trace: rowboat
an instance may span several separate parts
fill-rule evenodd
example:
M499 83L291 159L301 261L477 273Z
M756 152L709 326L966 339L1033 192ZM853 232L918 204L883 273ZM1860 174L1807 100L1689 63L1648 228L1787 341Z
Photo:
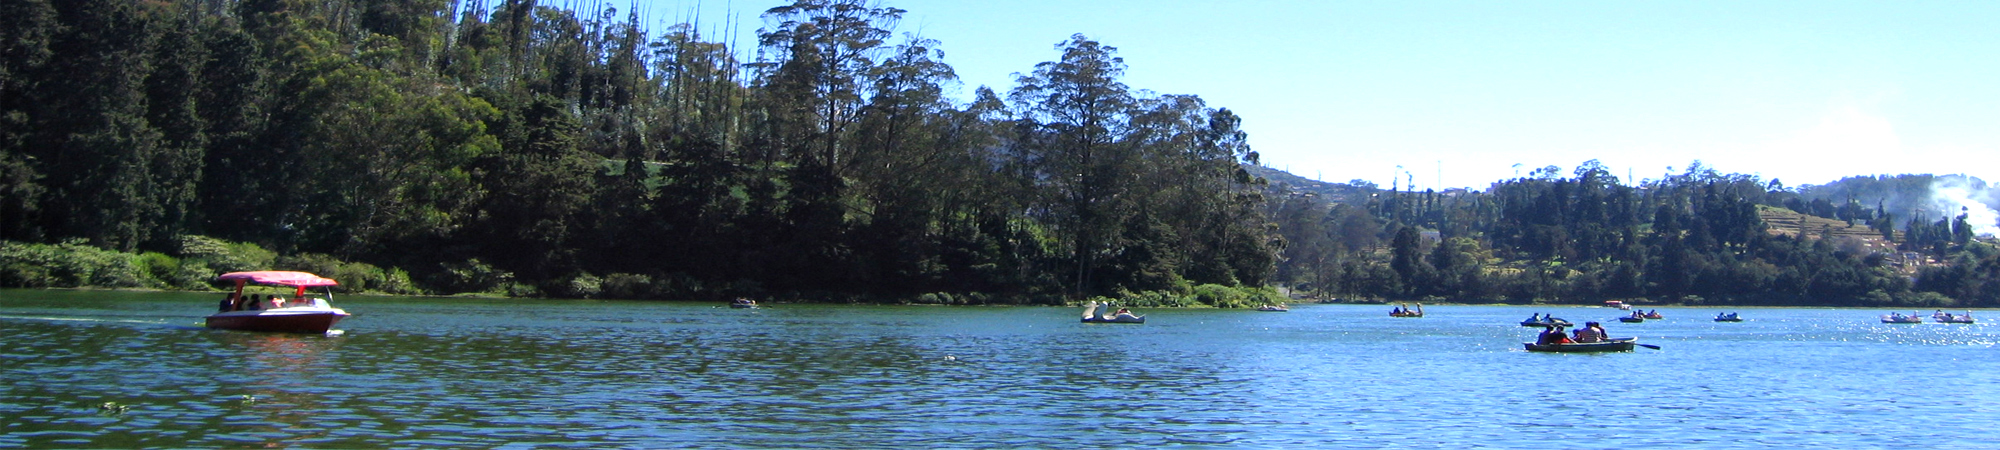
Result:
M1545 346L1531 342L1519 342L1528 348L1528 352L1560 352L1560 354L1592 354L1592 352L1632 352L1632 346L1638 345L1638 338L1611 338L1602 342L1591 342L1587 344L1551 344Z
M1411 318L1420 318L1424 316L1424 313L1421 304L1417 304L1417 306L1413 309L1406 307L1393 309L1390 314L1392 317Z
M1264 305L1257 308L1256 311L1273 312L1287 312L1289 311L1288 307L1281 305Z
M757 303L753 300L746 298L739 298L732 301L730 305L731 308L744 309L753 309L758 307Z
M1646 319L1642 317L1634 316L1627 316L1618 318L1619 321L1625 323L1643 323Z
M210 328L252 331L325 334L335 323L351 315L342 310L331 306L328 300L331 296L330 289L325 298L308 298L305 291L310 287L329 287L337 285L336 281L305 272L277 271L229 272L218 277L219 281L235 282L235 290L222 302L217 313L207 316L205 324ZM242 290L249 284L289 287L295 287L296 291L291 298L281 298L274 295L266 299L245 298Z
M1717 317L1713 319L1716 322L1739 322L1744 321L1735 313L1720 314L1720 312Z

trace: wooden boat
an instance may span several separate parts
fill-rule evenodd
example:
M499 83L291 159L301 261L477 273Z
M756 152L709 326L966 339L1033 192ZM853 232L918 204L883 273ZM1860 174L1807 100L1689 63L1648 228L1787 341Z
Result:
M1542 345L1532 342L1523 342L1527 351L1536 352L1590 353L1595 352L1611 352L1632 351L1636 344L1636 338L1632 337L1614 338L1605 341L1592 343L1575 343Z
M323 334L328 332L335 323L351 315L342 310L331 306L328 300L331 296L330 289L325 298L308 298L305 291L310 287L329 287L337 285L336 281L305 272L276 271L229 272L218 277L219 281L235 282L235 291L220 305L218 313L207 316L205 324L210 328L252 331ZM251 302L242 293L246 284L291 287L297 288L292 298L270 298Z
M1082 319L1082 323L1116 323L1139 324L1145 323L1145 317L1132 315L1128 313L1106 316L1105 311L1110 309L1111 304L1107 303L1102 304L1091 302L1086 305Z
M1281 305L1264 305L1257 308L1256 311L1273 312L1287 312L1289 311L1288 307Z

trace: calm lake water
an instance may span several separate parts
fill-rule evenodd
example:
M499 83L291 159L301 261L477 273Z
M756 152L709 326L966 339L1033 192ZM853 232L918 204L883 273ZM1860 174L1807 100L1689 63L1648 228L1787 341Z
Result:
M1746 323L1712 323L1716 308L1660 308L1666 320L1617 324L1618 310L1592 307L1429 306L1427 319L1389 318L1386 306L1301 305L1286 313L1222 310L1147 310L1147 325L1079 324L1080 308L926 307L779 305L753 311L722 308L719 303L493 300L344 297L334 303L355 314L328 337L207 330L199 325L219 297L209 294L0 290L0 447L384 447L1081 448L1163 446L1279 448L1321 447L1514 448L1993 448L2000 439L1989 428L2000 421L2000 325L1878 324L1882 309L1740 309ZM1532 313L1551 313L1574 321L1603 320L1614 336L1637 336L1664 349L1595 355L1526 353L1520 345L1537 331L1516 325ZM1983 320L2000 320L2000 312L1974 312Z

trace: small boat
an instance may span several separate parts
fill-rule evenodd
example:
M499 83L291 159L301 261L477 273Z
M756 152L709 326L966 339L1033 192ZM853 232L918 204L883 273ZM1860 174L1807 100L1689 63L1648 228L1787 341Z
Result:
M1406 307L1402 308L1398 308L1391 311L1390 316L1394 317L1409 318L1420 318L1424 316L1424 313L1421 304L1417 304L1416 309L1411 309Z
M1631 306L1621 301L1615 300L1605 302L1604 306L1618 309L1623 310L1630 310Z
M1656 311L1646 313L1644 316L1645 319L1656 320L1663 319L1663 316Z
M1713 320L1716 322L1739 322L1744 321L1735 313L1719 313Z
M1627 316L1623 317L1619 317L1618 320L1624 323L1640 323L1644 322L1647 318L1640 316Z
M1955 324L1974 324L1976 322L1969 311L1962 315L1956 315L1948 313L1942 313L1941 311L1934 314L1932 317L1940 323Z
M335 323L351 315L342 310L331 306L328 300L331 296L330 288L325 298L306 298L306 288L337 286L336 281L305 272L279 271L229 272L218 277L219 281L235 282L235 290L224 302L217 313L206 317L206 326L210 328L252 331L323 334L328 332ZM269 299L253 301L243 296L243 288L248 284L297 288L295 294L289 299L273 296Z
M1560 318L1541 318L1540 320L1532 319L1519 322L1522 327L1541 327L1554 326L1571 327L1575 324Z
M1534 352L1553 352L1576 353L1633 351L1637 339L1631 336L1624 338L1612 338L1601 342L1589 343L1572 343L1543 345L1532 342L1523 342L1527 351Z
M731 308L746 309L753 309L758 307L757 303L753 300L746 298L737 298L730 305Z
M1290 310L1285 305L1279 304L1273 305L1264 305L1256 308L1257 311L1274 312L1287 312Z
M1105 311L1110 309L1112 305L1108 303L1100 304L1096 302L1091 302L1086 305L1082 319L1082 323L1120 323L1141 324L1145 323L1145 316L1137 316L1127 313L1121 313L1109 316L1105 315Z
M1900 324L1919 324L1924 321L1920 316L1910 315L1903 315L1899 313L1893 313L1890 315L1881 316L1881 323Z

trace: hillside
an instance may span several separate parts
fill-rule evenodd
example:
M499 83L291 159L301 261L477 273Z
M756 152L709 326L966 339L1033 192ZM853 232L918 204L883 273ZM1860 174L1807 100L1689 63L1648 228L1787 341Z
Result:
M1244 168L1253 175L1264 178L1270 181L1272 189L1316 194L1330 202L1337 203L1359 204L1365 202L1369 196L1379 191L1379 189L1365 186L1357 186L1345 183L1330 183L1306 178L1281 170L1254 164L1243 164Z
M1884 241L1880 233L1864 224L1857 223L1850 225L1845 221L1820 217L1796 212L1788 209L1763 205L1757 207L1760 218L1768 225L1768 232L1774 235L1795 236L1803 235L1807 238L1850 237L1863 242L1868 249L1886 252L1893 252L1896 245Z

